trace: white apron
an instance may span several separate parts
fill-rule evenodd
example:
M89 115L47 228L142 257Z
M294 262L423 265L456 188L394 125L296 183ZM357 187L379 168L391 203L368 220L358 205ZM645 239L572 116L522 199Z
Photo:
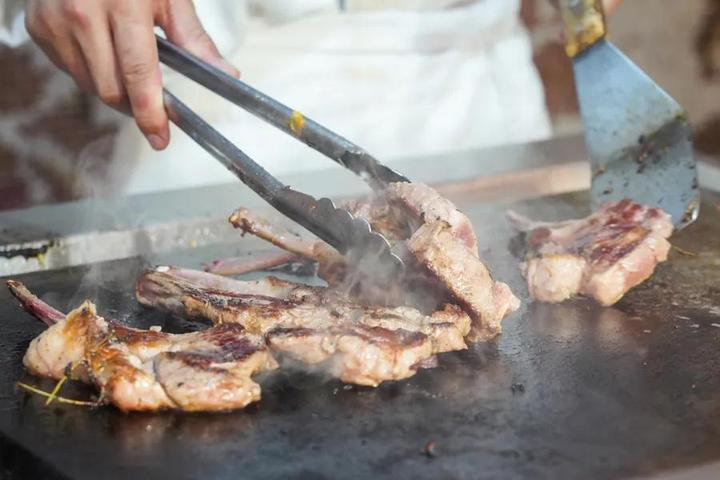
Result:
M541 82L532 62L532 47L518 17L518 0L484 0L453 8L430 8L439 1L407 0L394 2L346 1L347 13L339 13L335 1L279 0L257 2L249 10L262 16L245 18L237 0L227 2L196 2L206 25L246 81L360 145L382 160L471 149L486 146L547 138L551 133ZM165 82L172 91L270 172L277 174L313 169L336 168L334 163L277 130L173 73L165 73ZM122 130L116 162L137 162L127 183L127 191L133 193L235 181L234 177L180 131L173 129L171 146L160 154L153 152L130 122ZM380 3L409 9L366 9ZM233 40L241 38L243 43L234 47ZM235 33L241 28L245 31L242 38Z
M229 60L241 69L244 80L366 148L383 161L547 138L551 132L541 83L532 61L532 50L528 36L518 18L519 0L198 0L195 4L206 28ZM112 166L115 185L95 185L101 191L145 192L237 181L233 176L179 130L173 128L171 145L164 153L153 152L130 118L123 117ZM163 71L166 86L269 171L278 174L312 169L337 168L333 162L170 70ZM0 41L16 43L27 38L20 19L13 14L23 2L3 0L0 12L5 28L0 31ZM110 109L99 108L97 114L106 118Z

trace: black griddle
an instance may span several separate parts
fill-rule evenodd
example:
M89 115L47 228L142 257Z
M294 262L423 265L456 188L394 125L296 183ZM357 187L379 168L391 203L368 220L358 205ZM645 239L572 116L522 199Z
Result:
M440 366L405 381L385 383L377 389L346 386L336 381L299 372L278 371L262 377L263 399L245 410L226 414L123 414L110 407L91 409L55 404L45 408L43 399L19 391L14 384L20 379L51 390L53 383L27 376L20 361L28 342L42 330L42 325L21 310L4 288L0 293L0 441L3 472L6 477L51 478L318 478L419 478L496 479L622 478L642 474L654 474L720 460L720 213L717 208L718 197L706 193L700 220L672 238L684 253L674 250L652 279L631 292L612 309L580 299L553 306L524 301L522 309L505 321L503 334L497 341L473 346L467 351L440 355ZM139 326L162 325L166 331L185 331L204 327L138 307L131 291L142 266L159 260L137 258L16 277L52 304L66 309L85 297L96 300L102 314ZM481 251L496 276L508 282L521 297L527 295L512 252L518 244L501 214L508 205L481 204L469 193L453 198L477 226ZM586 193L525 202L511 207L539 218L558 219L588 214ZM91 393L83 386L70 385L62 394L77 398Z

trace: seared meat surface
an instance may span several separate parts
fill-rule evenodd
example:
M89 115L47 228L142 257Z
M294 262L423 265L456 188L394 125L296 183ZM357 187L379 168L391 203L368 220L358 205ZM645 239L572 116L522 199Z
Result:
M352 214L366 218L375 231L383 234L394 244L393 248L403 259L407 266L405 277L394 285L373 288L372 279L359 278L332 247L319 240L309 240L276 226L244 209L240 209L231 216L231 223L245 232L256 235L284 249L319 262L318 274L337 290L344 290L359 300L376 304L412 306L429 313L447 303L458 304L472 317L473 325L470 340L490 339L501 332L501 320L519 307L519 301L504 283L495 281L478 255L476 238L469 219L450 202L430 187L414 183L397 183L390 185L384 193L368 199L348 202L345 206ZM354 288L359 283L363 288Z
M438 221L431 223L426 223L419 228L407 243L408 249L421 264L448 290L450 298L467 312L473 319L470 341L488 340L498 335L501 331L501 321L510 313L519 308L519 301L505 283L493 281L489 271L470 249L455 237L450 226L446 222Z
M33 374L58 380L66 376L95 385L100 391L101 399L125 411L147 411L163 409L177 409L187 411L215 411L241 408L260 399L260 386L252 380L252 376L263 371L275 369L277 365L260 336L248 333L241 324L223 324L198 332L174 335L157 331L147 331L130 328L100 317L92 303L86 302L62 318L47 313L56 311L31 294L21 283L11 281L7 282L12 292L32 314L49 324L49 328L32 341L23 359L24 365Z
M309 240L302 237L299 233L293 232L288 229L270 222L262 218L253 215L250 211L245 208L238 208L229 218L229 222L235 227L240 229L245 233L249 233L265 240L287 251L302 257L320 261L316 256L314 250L317 241ZM342 261L342 257L338 254L337 261Z
M278 367L276 360L322 371L348 383L375 386L384 381L409 378L419 369L436 366L436 354L468 348L465 342L492 338L500 333L502 320L520 304L506 284L495 281L479 257L476 238L468 218L451 203L429 187L416 184L392 184L381 195L348 203L347 208L389 239L407 266L405 273L394 285L376 285L373 278L360 278L339 252L320 240L305 237L260 218L241 208L230 217L230 223L285 250L247 259L238 258L209 265L210 270L244 272L305 258L317 262L319 275L329 283L327 287L308 286L269 277L254 281L240 281L205 272L157 266L142 273L135 290L139 303L181 316L207 320L214 325L201 332L178 334L133 329L99 316L93 304L87 302L67 315L48 306L15 281L7 283L27 311L46 322L50 327L30 343L23 363L33 374L58 379L68 376L97 386L103 399L123 410L179 409L189 411L208 411L241 408L260 398L260 388L252 376Z
M420 302L422 306L427 306L427 298L434 298L436 302L457 304L467 312L473 320L469 341L486 340L494 337L501 332L501 321L519 307L520 303L505 283L495 281L478 255L477 240L471 222L454 204L427 185L413 183L395 183L388 186L384 194L384 203L388 205L387 210L375 207L367 210L368 220L376 231L401 239L398 250L405 253L403 257L409 266L405 289L420 294L407 298L408 303ZM375 199L372 204L382 203ZM355 211L362 213L356 205Z
M267 342L272 351L286 358L300 362L306 367L315 367L347 383L369 386L376 386L386 380L398 380L413 376L419 367L433 357L432 346L428 337L421 333L401 329L391 330L380 327L369 327L363 324L345 321L338 322L326 317L317 319L307 327L289 326L278 326L270 330L266 335Z
M423 224L432 223L439 221L447 223L453 236L472 251L473 255L477 257L477 240L471 223L467 217L451 202L429 186L415 183L395 183L388 186L385 194L386 202L394 208L396 221L410 225L410 235L418 230Z
M467 348L463 339L470 329L470 318L459 308L449 305L429 316L409 307L368 307L349 301L330 289L322 287L310 287L269 277L256 281L239 281L204 273L168 267L156 267L145 272L138 282L136 293L140 303L187 317L204 318L216 324L241 324L248 332L263 336L272 352L283 358L288 358L323 369L345 382L374 386L384 381L406 378L414 374L419 365L427 363L434 354Z
M532 221L513 212L508 213L510 221L518 230L526 233L527 257L521 267L532 297L543 302L560 302L578 294L593 298L606 307L619 301L626 292L651 276L657 264L666 260L670 245L667 239L672 233L673 227L670 216L660 209L647 207L628 200L604 204L587 218L553 223Z

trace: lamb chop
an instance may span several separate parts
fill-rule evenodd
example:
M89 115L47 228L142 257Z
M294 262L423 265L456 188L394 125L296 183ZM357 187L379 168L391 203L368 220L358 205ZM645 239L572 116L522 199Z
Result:
M386 202L390 205L396 223L409 225L411 234L424 224L440 221L447 223L454 238L456 238L478 257L477 242L473 227L467 216L460 212L454 204L440 195L437 191L426 185L415 183L395 183L389 185L384 193Z
M456 303L468 312L474 321L468 341L488 340L501 333L501 320L519 307L519 301L505 283L494 281L478 254L477 241L471 222L453 203L428 186L414 183L395 183L388 186L381 200L377 197L365 202L365 207L362 202L354 202L350 209L359 215L366 215L374 229L392 237L404 239L403 246L409 252L404 256L414 268L414 274L411 278L411 290L417 290L418 271L424 281L420 290L424 296L433 291L445 301Z
M332 284L342 283L348 269L343 256L336 250L321 240L305 238L299 233L255 215L246 208L238 208L229 218L230 223L237 228L241 229L243 234L248 233L267 241L293 255L294 259L301 258L317 262L319 267L318 274L321 278Z
M473 341L492 338L500 333L500 321L519 307L519 302L506 284L494 281L478 255L476 238L469 219L449 201L428 186L412 183L396 183L389 186L383 194L367 199L349 202L343 206L355 215L365 218L373 228L394 243L394 248L402 257L408 267L404 278L389 288L374 289L372 279L359 279L340 254L322 241L307 239L251 214L247 209L239 209L230 218L231 223L245 232L251 233L295 254L316 260L319 264L318 274L337 290L341 290L361 301L391 305L410 305L426 312L433 311L443 304L452 303L460 305L473 318L473 327L469 339Z
M65 315L46 304L31 293L19 282L9 281L8 286L27 311L47 323L50 327L32 341L23 359L24 365L33 374L59 380L66 376L94 385L100 390L101 399L116 406L123 411L152 411L162 409L177 409L187 411L217 411L241 408L260 399L260 386L251 379L254 374L277 368L277 364L269 352L261 336L250 334L241 324L221 324L201 332L174 335L158 331L133 329L99 316L94 305L87 300L78 308Z
M268 251L266 252L252 252L244 256L233 257L216 260L206 263L202 266L204 271L221 275L240 275L252 272L271 269L284 265L298 263L301 258L291 252L283 251ZM305 261L308 265L310 262Z
M658 263L666 260L670 245L667 239L673 232L671 217L660 209L647 207L628 200L605 203L587 218L557 222L535 222L513 212L508 212L509 221L521 232L526 232L527 258L521 265L522 272L526 279L531 296L537 300L554 303L563 301L579 293L594 298L602 305L609 306L620 300L627 291L650 277Z
M302 285L270 277L255 281L239 281L207 273L168 267L156 267L145 272L138 281L136 295L140 303L186 317L203 318L217 324L239 323L249 332L264 336L272 352L282 357L320 368L347 383L375 386L386 380L396 380L412 376L419 367L434 364L434 354L466 348L464 338L470 327L470 319L460 308L450 305L428 317L409 307L386 308L362 306L337 295L332 289Z
M208 319L215 325L204 331L178 335L132 329L100 317L89 301L66 316L40 301L17 283L8 283L26 309L52 326L32 342L23 361L31 372L53 378L72 377L98 386L104 399L124 410L154 410L164 408L188 410L222 410L242 407L260 398L260 389L251 375L278 367L272 354L312 367L320 368L345 382L375 386L383 381L403 379L414 375L418 369L435 366L436 354L466 348L465 339L489 338L498 334L501 320L519 304L506 285L493 280L479 258L474 234L468 219L430 187L399 185L390 186L384 196L354 203L350 208L367 216L368 222L392 240L411 266L389 297L403 300L394 305L368 303L386 291L346 291L355 273L338 252L323 242L305 239L252 216L247 210L238 210L230 219L236 226L269 240L292 254L285 259L309 258L318 262L320 275L328 281L329 287L312 287L268 277L255 282L243 282L203 272L163 267L148 270L139 280L136 291L139 302L180 315ZM257 265L277 265L277 257L273 255L254 260Z

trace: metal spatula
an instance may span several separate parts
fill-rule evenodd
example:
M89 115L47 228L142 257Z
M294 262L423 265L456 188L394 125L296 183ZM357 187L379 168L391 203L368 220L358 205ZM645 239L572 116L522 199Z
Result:
M567 55L572 58L579 103L585 130L585 139L592 166L592 196L593 208L607 201L629 198L639 203L661 208L671 215L677 228L682 228L696 219L699 209L699 192L690 129L684 109L646 74L610 42L606 38L606 23L600 0L559 0L565 29Z

